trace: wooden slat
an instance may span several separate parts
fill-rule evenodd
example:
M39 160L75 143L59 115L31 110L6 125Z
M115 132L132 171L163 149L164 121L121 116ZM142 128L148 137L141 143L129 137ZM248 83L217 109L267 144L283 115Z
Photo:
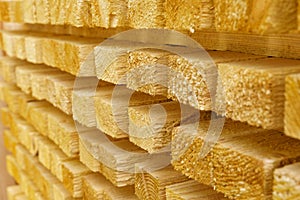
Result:
M215 191L214 191L212 187L201 184L198 182L193 180L189 180L181 183L171 184L173 185L166 186L166 199L169 200L189 200L193 199L206 200L214 200L216 199L221 200L225 200L229 198L224 197L224 195Z
M102 166L102 164L95 158L91 154L85 146L82 141L79 141L79 157L81 162L85 165L93 172L99 172Z
M300 183L300 178L299 174L300 170L300 163L295 163L297 164L288 165L282 168L278 169L275 170L274 175L273 198L274 200L285 199L296 199L300 197L300 191L299 193Z
M6 127L10 127L11 126L11 122L12 118L10 110L6 107L2 107L1 110L1 120L2 124Z
M1 75L4 81L8 82L9 83L16 83L16 75L15 71L17 66L20 65L25 64L25 62L20 60L15 59L7 57L1 57L0 61Z
M134 195L134 187L130 186L119 188L114 187L113 185L102 176L99 174L94 173L89 175L88 175L83 178L83 198L84 200L95 199L114 199L119 200L124 199L135 200L139 199Z
M53 200L72 200L74 199L70 193L66 189L62 183L58 183L53 186L53 190L54 196Z
M216 19L216 25L217 31L224 32L243 32L266 33L278 33L287 32L291 30L295 30L297 26L297 4L296 0L289 1L287 2L283 0L270 1L266 0L259 3L258 5L255 1L253 5L251 1L241 1L237 2L233 1L224 1L218 0L214 1L215 7Z
M83 133L80 136L80 141L88 154L90 158L93 157L93 162L98 161L99 166L98 171L104 175L111 183L118 187L122 187L134 184L134 164L143 161L147 156L144 151L139 148L131 143L126 139L113 141L115 140L106 137L103 133L96 130ZM127 158L124 161L124 156ZM129 154L131 153L138 153L136 154ZM101 154L98 152L102 152Z
M77 160L73 160L75 161L67 161L63 163L62 168L63 179L63 183L66 189L71 193L73 198L78 198L82 197L83 194L82 189L82 177L86 175L91 173L91 171L79 161Z
M173 0L167 0L165 4L165 8L166 12L165 16L166 20L166 28L171 29L179 30L188 31L192 33L198 30L211 30L215 28L215 16L214 1L210 0L206 1L196 0L191 1L183 0L171 1Z
M166 101L166 97L158 96L154 97L127 89L123 86L119 86L117 87L107 87L102 89L97 92L95 100L95 106L96 112L97 126L100 130L109 135L115 138L124 138L129 136L125 133L128 133L128 113L127 108L131 106L144 105Z
M128 11L129 25L134 28L164 28L166 24L165 13L165 6L164 8L165 1L163 0L147 0L143 1L133 0L129 0L128 3Z
M10 186L6 188L7 194L7 199L10 200L14 200L16 196L17 196L23 193L21 186L17 185L12 185L14 186Z
M286 77L285 92L285 97L284 118L284 131L286 135L299 139L300 139L300 133L299 135L300 128L299 117L299 113L297 112L300 108L300 102L299 104L300 95L299 90L300 92L300 74L295 74L297 75L291 75Z
M14 0L12 1L1 1L0 4L0 8L1 12L0 17L0 21L11 22L23 22L23 1L18 0Z
M197 113L201 119L210 119L210 112L200 112L190 107L180 104L176 102L168 102L164 103L140 106L128 107L129 121L129 140L138 146L146 150L150 153L156 152L170 144L171 140L171 133L173 128L180 125L180 123L185 123L185 121L193 117L197 117Z
M219 102L226 103L226 117L248 123L251 125L260 126L267 129L272 129L283 130L284 104L285 77L290 74L300 72L300 61L283 59L269 58L271 59L265 59L254 61L249 61L235 62L224 64L219 64L219 72L224 92L224 96L220 95Z
M144 171L144 169L138 169L138 170L135 177L135 192L139 199L153 199L162 200L166 199L166 187L173 184L182 182L188 180L188 178L183 175L179 172L175 171L172 166L166 166L168 167L154 171Z
M61 149L57 148L55 149L53 149L50 153L50 159L51 163L50 164L50 169L51 173L55 175L58 179L58 180L62 182L63 181L62 166L65 161L69 161L74 159L73 158L69 158Z
M21 180L19 168L18 164L15 158L11 155L7 155L6 158L6 167L9 174L15 179L16 183L18 183L19 184Z
M12 131L6 130L5 130L3 134L3 140L5 148L10 152L11 152L11 153L14 157L16 153L16 146L19 142L18 138L14 136L11 132Z
M300 160L299 147L299 141L285 136L279 132L260 129L242 123L234 122L228 120L224 126L220 137L216 144L204 158L201 158L201 152L210 122L201 122L198 128L193 124L175 128L173 132L172 151L172 163L175 169L181 172L187 176L205 184L213 186L218 191L224 193L227 197L235 199L248 199L260 197L269 199L272 195L273 179L273 173L275 169Z

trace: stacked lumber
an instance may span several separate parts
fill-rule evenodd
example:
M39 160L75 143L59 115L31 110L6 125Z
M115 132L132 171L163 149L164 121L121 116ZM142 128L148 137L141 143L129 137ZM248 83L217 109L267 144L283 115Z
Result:
M253 61L232 62L219 65L219 71L224 93L224 97L217 100L222 103L225 101L226 105L226 116L234 120L245 122L255 126L260 126L267 129L283 130L284 124L284 105L285 77L290 74L296 73L300 71L300 60L292 60L272 58ZM236 76L236 80L232 78Z
M284 130L285 134L291 137L295 138L300 139L299 130L300 126L298 118L299 113L297 111L299 110L300 106L299 102L300 94L299 96L300 84L300 75L298 74L294 74L296 75L291 75L286 77L285 94L286 102L285 100L284 115Z
M227 197L235 199L248 199L260 197L264 198L268 198L272 195L273 173L275 169L297 161L299 162L300 157L299 152L299 141L285 136L279 132L266 130L249 126L244 124L227 120L224 126L220 137L215 146L211 146L211 151L203 157L201 153L205 138L210 122L201 122L198 124L185 125L174 129L173 133L172 150L172 163L175 169L178 170L187 176L196 180L204 184L213 186L215 190L224 193Z
M297 164L288 165L282 168L275 170L274 176L273 197L274 200L281 199L297 199L299 196L300 179L299 174L300 167L299 163L295 163Z
M190 199L195 199L204 200L209 198L210 199L214 199L223 200L227 199L224 195L215 191L210 187L199 183L198 182L193 180L189 180L184 182L170 185L166 187L166 199L168 200L175 199L173 200Z

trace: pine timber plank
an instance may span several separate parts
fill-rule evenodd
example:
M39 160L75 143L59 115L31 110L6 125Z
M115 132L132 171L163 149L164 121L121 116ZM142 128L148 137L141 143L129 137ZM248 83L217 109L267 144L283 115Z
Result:
M63 179L63 183L66 189L71 193L73 198L78 198L82 197L83 194L82 189L82 177L91 173L91 171L79 161L78 160L75 160L71 161L67 161L63 163L62 168Z
M99 172L101 168L102 164L92 155L91 154L87 149L81 140L79 142L79 160L93 172Z
M300 74L294 74L296 75L291 75L286 77L285 92L285 97L284 118L284 131L286 135L297 139L300 139L300 133L299 135L300 127L298 115L299 117L299 115L297 111L300 109L299 98L300 100L299 90L300 92Z
M249 1L245 0L237 2L231 1L230 0L226 1L216 0L218 1L214 1L215 11L215 20L217 31L222 32L241 32L268 33L278 33L287 32L291 30L295 30L297 26L297 3L295 0L291 1L278 0L274 1Z
M273 199L275 200L282 199L296 199L300 197L300 191L299 193L300 183L300 179L299 175L300 167L300 163L295 163L297 164L288 165L282 168L276 169L274 173Z
M222 134L216 144L206 156L201 159L201 150L205 136L209 126L210 122L201 122L198 128L193 124L175 128L173 132L172 149L172 164L174 168L187 176L196 180L204 184L213 186L219 192L224 193L226 197L233 199L241 199L260 198L271 199L273 183L273 176L274 170L283 166L299 161L299 141L285 136L279 132L273 131L268 131L237 122L227 120L223 128Z
M165 2L165 0L147 0L143 1L133 0L129 0L128 3L128 15L129 25L130 27L139 29L140 28L164 28L166 25L165 6L164 8Z
M150 153L153 153L161 150L161 149L170 145L171 140L172 130L174 127L178 126L191 118L197 118L198 114L200 119L210 120L210 112L200 112L190 107L180 104L176 102L167 102L165 103L148 105L136 106L128 108L129 122L129 140L138 146L144 149Z
M166 98L161 96L152 97L143 93L137 92L130 90L123 86L118 86L114 87L107 87L102 89L98 91L95 98L95 104L96 114L97 126L100 130L114 138L124 138L128 137L127 132L128 134L128 114L127 107L140 105L144 105L166 101Z
M17 196L23 193L22 189L20 185L12 185L14 186L10 186L6 188L7 194L7 199L10 200L14 200L16 196Z
M168 85L167 78L169 73L168 68L164 68L169 65L167 57L171 54L167 51L152 49L144 49L140 50L129 52L127 56L128 70L132 70L129 72L123 74L126 75L126 86L131 89L142 92L152 95L160 95L167 96L167 83ZM142 78L137 79L137 76L139 76ZM156 65L164 65L161 67Z
M188 180L188 178L183 175L179 172L175 171L171 165L159 170L147 172L149 171L142 169L136 169L138 170L135 177L135 193L139 199L153 199L162 200L166 199L166 187L169 185L182 182Z
M16 146L19 142L18 138L13 135L10 130L5 130L3 134L3 139L5 148L10 152L11 152L11 153L14 157L16 153Z
M135 196L134 191L134 187L130 186L119 188L114 187L114 186L101 175L99 174L93 173L83 177L83 198L84 200L95 199L108 199L120 200L122 199L135 200L139 199Z
M1 75L4 81L8 82L9 83L16 83L16 75L15 71L17 66L25 64L26 62L19 60L7 57L0 57L0 61Z
M1 120L2 124L6 127L10 127L11 126L12 116L10 110L6 107L2 107L1 110Z
M215 18L214 1L210 0L202 1L204 0L195 0L191 1L185 0L178 0L174 1L170 0L166 0L164 5L165 5L166 28L178 30L183 31L188 31L192 33L196 31L203 30L213 30L215 27Z
M189 180L184 182L180 183L173 184L168 186L166 186L166 199L169 200L190 200L194 199L205 200L225 200L229 198L224 197L224 195L215 191L214 191L212 187L201 184L196 181L192 180Z
M19 185L21 178L21 177L18 164L16 158L11 155L7 155L6 158L6 167L9 174L13 177L17 184L18 183Z
M0 17L0 21L9 22L19 22L17 23L23 22L23 1L21 0L14 0L12 1L1 1L0 4L0 8L1 12Z
M103 174L111 183L118 187L122 187L134 184L134 173L133 169L134 163L141 162L147 158L148 154L141 154L145 152L125 139L119 140L114 141L112 138L108 138L102 133L97 130L91 130L80 135L80 141L90 155L99 162L99 172ZM136 154L129 154L132 153L138 153Z
M250 125L259 126L268 129L283 130L284 124L284 107L285 77L290 74L300 72L300 60L292 60L273 58L268 59L264 59L253 61L245 61L220 64L218 68L224 92L224 96L218 99L217 102L226 102L226 117L236 120L249 123Z

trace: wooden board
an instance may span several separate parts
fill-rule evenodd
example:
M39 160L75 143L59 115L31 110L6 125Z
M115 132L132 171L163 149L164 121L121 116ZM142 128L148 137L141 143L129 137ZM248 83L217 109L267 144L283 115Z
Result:
M221 200L225 200L229 198L224 197L224 195L215 191L214 191L212 187L201 184L198 182L193 180L189 180L187 181L166 186L166 199L169 200L190 200L194 199L205 200L212 200L216 199Z
M114 187L114 186L101 175L99 174L94 173L83 177L83 198L84 200L95 199L109 199L120 200L124 199L135 200L139 199L134 195L134 187L130 186L119 188Z
M180 104L176 102L166 102L166 103L147 105L130 107L128 108L129 122L129 140L138 146L144 149L150 153L159 152L161 149L170 145L171 139L171 133L174 127L178 126L182 123L191 118L199 116L202 119L210 120L210 112L200 112L190 107ZM164 151L170 150L168 147Z
M82 189L82 177L86 175L91 173L91 171L79 161L77 160L73 160L75 161L67 161L63 163L62 167L63 183L66 189L71 193L73 198L78 198L82 197L83 194Z
M166 186L185 181L189 179L183 175L179 172L175 171L172 166L168 166L164 168L154 171L149 171L142 169L137 169L137 172L135 178L135 193L139 199L153 199L162 200L166 199Z
M17 197L15 196L18 196L23 193L22 189L20 185L12 185L14 186L10 186L6 188L7 194L7 200L13 200Z
M16 153L16 146L19 142L18 138L14 136L11 132L12 131L6 130L3 133L3 140L5 148L10 152L11 152L11 153L14 157Z
M291 137L295 138L300 139L300 135L299 132L300 128L299 117L299 113L296 111L300 109L299 98L300 100L300 93L299 95L300 87L300 74L296 74L298 75L291 75L286 77L285 90L285 97L284 118L284 130L285 134Z
M300 72L300 61L283 59L270 58L254 61L249 61L235 62L224 64L219 64L219 72L223 87L225 97L220 96L219 102L226 103L226 117L236 120L249 123L251 125L260 126L266 129L272 129L283 130L284 105L285 77L290 74Z
M49 34L22 32L12 32L2 31L3 39L3 47L6 52L9 56L16 57L22 59L26 59L29 57L28 61L32 61L35 63L41 63L41 61L37 62L34 58L35 58L38 51L42 55L42 59L43 63L53 67L55 67L75 75L79 74L79 70L81 76L85 76L94 75L93 58L93 48L98 44L104 40L100 38L85 38L73 36L49 36ZM25 42L28 37L32 40L34 37L39 43L42 39L41 45L43 46L38 45L28 46L26 50L26 42ZM65 52L68 52L68 56L65 56ZM36 48L33 50L30 48ZM32 53L34 55L28 55Z
M231 1L224 1L218 0L214 2L215 6L216 19L216 25L217 31L224 32L242 32L267 33L279 33L288 32L297 28L297 1L295 0L287 2L283 0L269 1L270 0L261 1L259 5L257 1L247 1L245 0L237 2Z
M11 22L16 22L18 23L23 22L23 1L15 0L13 1L1 1L0 4L0 8L1 12L0 17L0 21Z
M273 131L268 131L237 122L230 121L228 120L223 127L222 134L216 144L204 158L201 158L201 152L210 122L201 122L197 130L196 124L187 125L174 129L173 133L172 150L172 164L174 168L187 176L196 180L204 184L213 186L217 191L225 194L228 198L239 199L247 199L260 197L270 199L272 194L273 180L273 174L274 170L290 163L299 161L299 141L285 136L279 132Z
M5 81L9 83L16 83L16 75L15 71L17 66L20 65L25 64L25 62L20 60L15 59L7 57L1 57L0 62L0 66L1 70L0 72L3 79Z
M21 179L20 174L19 167L17 162L15 158L11 155L7 155L6 158L6 167L9 174L15 179L16 183L18 183L19 184Z
M66 189L62 183L58 183L53 186L53 191L54 195L53 200L72 200L74 199L70 193Z
M297 164L288 165L282 168L278 169L275 170L274 175L273 198L274 200L283 199L296 199L300 197L300 191L299 193L300 183L300 179L299 175L300 167L300 163L295 163Z
M131 106L144 105L166 101L166 97L158 96L154 97L141 93L132 91L128 89L123 86L118 86L116 87L106 87L98 91L95 98L95 106L96 112L97 126L100 130L114 138L124 138L128 137L127 132L128 134L128 113L127 108Z

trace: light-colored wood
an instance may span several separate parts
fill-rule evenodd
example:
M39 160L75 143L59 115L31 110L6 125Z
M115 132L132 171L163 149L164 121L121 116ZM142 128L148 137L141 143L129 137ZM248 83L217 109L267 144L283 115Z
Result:
M299 90L300 92L300 74L295 74L297 75L291 75L286 77L285 90L285 97L284 118L284 130L285 134L291 137L295 138L300 139L300 133L299 135L300 128L299 117L299 113L296 111L300 109L300 102L299 104L300 95Z
M166 20L166 28L171 29L179 30L188 31L192 33L196 31L203 30L210 30L214 29L215 25L214 23L215 19L214 1L212 0L202 1L204 0L195 0L191 1L185 0L178 0L174 1L170 0L166 0L165 4Z
M53 190L54 196L53 200L72 200L74 199L70 193L66 189L62 183L58 183L53 186Z
M9 22L16 22L18 23L23 22L23 0L15 0L11 1L1 1L0 4L0 8L1 12L0 17L0 21Z
M16 149L16 146L19 142L18 138L14 136L11 132L12 131L6 130L5 130L3 134L3 139L5 148L10 152L11 152L11 153L14 157L16 153L15 147Z
M271 199L273 183L273 173L275 169L300 160L299 150L299 141L288 137L279 132L273 131L269 131L254 127L241 123L227 120L223 128L220 138L205 157L201 159L203 145L209 126L210 122L200 122L199 127L194 126L198 124L185 125L174 129L173 133L172 148L172 164L174 168L187 176L196 180L204 184L213 186L216 190L225 194L228 198L237 199L248 199L260 197L267 199Z
M95 110L94 99L96 95L96 91L109 86L113 86L113 84L103 81L97 79L95 80L89 78L85 80L81 79L79 83L76 82L76 86L75 86L72 94L72 98L73 106L72 105L73 119L75 120L81 124L87 127L96 127L97 123L96 122L96 114ZM83 82L82 84L80 83Z
M6 158L6 165L8 173L15 179L16 183L18 183L19 184L21 179L20 174L19 168L16 158L11 155L7 155Z
M298 31L300 31L300 1L298 0L298 15L297 19L298 23Z
M166 187L169 185L182 182L188 180L188 178L183 175L179 172L175 171L172 166L167 166L167 167L151 172L153 171L144 171L144 169L138 169L138 170L135 176L135 193L138 197L140 199L150 199L165 200L166 198Z
M22 95L24 95L16 86L12 85L7 85L3 87L4 91L3 92L4 96L4 100L8 107L13 113L17 113L19 111L20 107L20 105L18 103L18 97Z
M129 121L129 140L138 146L146 150L150 153L153 153L159 151L163 148L166 147L165 151L171 150L166 146L170 145L171 139L171 133L174 127L178 126L188 120L194 117L195 119L199 114L198 118L199 117L206 120L210 119L210 112L200 112L190 107L180 104L176 102L167 102L165 103L157 104L140 106L128 107Z
M7 57L1 57L0 61L1 75L4 81L8 82L9 83L16 83L16 75L15 71L17 66L20 65L25 64L25 62L20 60Z
M126 84L128 88L138 91L146 93L152 95L160 95L167 96L168 76L169 71L167 67L168 66L168 62L167 58L170 53L166 51L153 49L144 49L140 50L129 52L127 56L128 70L126 74Z
M33 73L42 72L48 72L55 71L57 70L53 68L49 68L45 65L35 65L27 63L26 65L18 66L15 71L16 81L17 86L25 93L27 94L31 94L32 92L32 80L31 76Z
M169 200L190 200L194 199L205 200L225 200L227 199L223 194L215 192L212 187L201 184L198 182L193 180L189 180L181 183L171 184L173 185L166 186L166 199Z
M46 137L44 137L38 140L38 158L40 163L46 168L50 170L52 166L51 165L51 157L52 151L57 150L58 148L53 142Z
M133 106L144 105L166 101L166 98L162 96L157 96L153 97L139 92L135 92L126 88L123 86L119 86L115 87L106 87L98 91L95 98L95 104L96 112L97 126L100 130L109 135L115 138L124 138L128 137L127 132L128 134L128 107Z
M81 162L85 165L93 172L99 172L101 168L102 164L96 159L91 154L87 149L81 140L80 142L79 140L79 157Z
M1 120L2 124L6 127L10 127L11 126L11 122L12 118L10 110L6 107L2 107L1 110Z
M164 28L166 24L165 8L164 6L166 1L164 0L147 0L143 1L133 0L129 0L128 3L128 13L129 23L130 27L137 28Z
M73 160L75 161L67 161L63 163L62 167L63 179L63 183L66 189L71 193L73 198L78 198L82 197L83 194L82 189L82 177L86 175L91 173L91 171L79 161L77 160Z
M299 192L300 186L300 178L299 174L300 170L300 163L295 163L297 164L288 165L282 168L278 169L275 170L274 175L273 198L274 200L285 199L298 199L300 196L300 190Z
M222 97L217 100L222 103L226 102L226 117L236 120L249 123L251 125L260 126L266 129L270 129L283 130L284 105L285 77L290 74L300 72L300 61L296 60L279 59L275 58L270 58L254 61L247 61L219 64L219 72L224 92L224 96L220 95Z
M113 199L117 200L126 199L135 200L139 199L134 195L134 187L130 186L119 188L117 188L114 186L101 175L99 174L94 173L83 177L83 198L84 200L95 199Z
M68 161L73 159L74 158L69 158L61 149L57 148L55 149L53 149L50 153L50 161L51 161L50 165L50 169L51 173L55 175L58 179L58 180L62 182L63 180L62 168L63 162Z
M216 25L217 31L224 32L243 32L266 33L278 33L287 32L291 30L295 30L297 26L296 18L297 14L297 2L294 0L288 2L281 0L271 1L267 0L259 2L260 1L249 1L245 0L236 2L231 0L225 1L218 0L214 2L215 6L216 20Z
M10 186L6 188L7 192L7 200L14 200L16 196L17 196L23 193L22 189L20 185L12 185L14 186Z
M80 135L80 141L83 146L86 150L90 157L94 157L93 162L98 161L99 165L98 171L102 174L113 184L118 187L122 187L134 184L134 163L139 163L146 159L148 155L142 150L128 141L127 139L119 140L114 140L106 136L98 130L86 132Z

